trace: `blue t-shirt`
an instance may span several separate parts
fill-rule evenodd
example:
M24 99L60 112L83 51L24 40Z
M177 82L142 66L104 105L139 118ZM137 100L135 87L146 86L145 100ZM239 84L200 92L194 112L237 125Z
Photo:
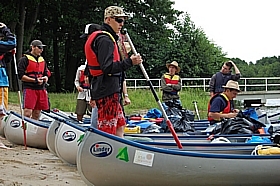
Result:
M209 112L221 112L226 108L227 104L226 100L220 96L216 96L218 97L213 98L212 102L210 106ZM233 108L230 109L233 110ZM232 105L231 106L232 108Z

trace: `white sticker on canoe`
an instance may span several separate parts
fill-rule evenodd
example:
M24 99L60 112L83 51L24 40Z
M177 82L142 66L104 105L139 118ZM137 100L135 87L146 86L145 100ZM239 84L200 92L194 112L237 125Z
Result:
M142 151L138 150L137 151L136 149L134 158L133 163L141 165L148 166L152 167L154 158L154 154L152 153Z
M27 125L27 127L26 127L28 131L32 132L33 133L37 133L39 127L35 125Z

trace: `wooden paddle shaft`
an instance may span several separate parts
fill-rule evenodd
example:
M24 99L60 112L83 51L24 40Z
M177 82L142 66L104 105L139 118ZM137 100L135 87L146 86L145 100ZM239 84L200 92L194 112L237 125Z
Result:
M14 63L15 70L16 80L18 91L18 96L19 104L22 120L22 125L24 140L24 145L26 151L27 149L27 145L26 132L26 128L24 120L24 116L22 106L21 96L19 84L18 74L16 60L16 49L14 49L15 51L13 55Z

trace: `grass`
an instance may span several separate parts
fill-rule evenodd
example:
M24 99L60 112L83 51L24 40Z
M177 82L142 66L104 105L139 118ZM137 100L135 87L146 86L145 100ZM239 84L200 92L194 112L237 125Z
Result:
M159 108L158 104L155 100L151 91L147 89L139 89L135 90L130 88L128 91L129 97L131 101L131 105L125 106L125 111L126 115L137 114L144 114L150 109L155 108ZM183 89L180 93L180 99L184 108L193 111L195 114L195 110L194 106L193 101L197 101L198 111L199 109L200 118L207 118L207 106L209 97L204 91L197 89ZM69 112L74 112L76 107L77 93L49 93L49 97L51 104L51 108L57 108L64 111ZM17 104L19 103L18 98L18 92L9 92L9 103ZM162 91L156 90L158 96L161 101Z

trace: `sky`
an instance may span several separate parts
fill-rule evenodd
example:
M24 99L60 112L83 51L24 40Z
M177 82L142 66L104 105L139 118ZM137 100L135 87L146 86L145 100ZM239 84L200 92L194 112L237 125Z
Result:
M202 28L209 40L213 41L217 45L221 47L223 52L227 53L227 57L232 58L239 58L248 62L255 62L263 57L280 56L280 25L279 14L280 0L171 0L175 2L174 9L187 12L197 28Z

